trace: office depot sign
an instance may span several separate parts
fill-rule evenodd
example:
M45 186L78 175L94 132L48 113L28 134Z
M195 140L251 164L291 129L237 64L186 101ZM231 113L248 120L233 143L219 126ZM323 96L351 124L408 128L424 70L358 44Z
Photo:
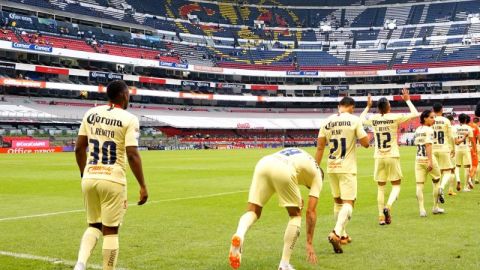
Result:
M63 152L63 147L48 147L46 148L0 148L0 154L31 154L46 153Z
M12 140L12 148L47 148L50 146L48 140Z

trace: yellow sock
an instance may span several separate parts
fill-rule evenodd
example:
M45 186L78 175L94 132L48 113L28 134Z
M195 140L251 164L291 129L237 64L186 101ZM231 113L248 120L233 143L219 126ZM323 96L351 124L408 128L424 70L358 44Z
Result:
M338 218L338 215L340 211L342 208L343 204L339 204L335 202L334 205L334 221L336 222Z
M252 211L248 211L240 218L236 233L243 241L244 238L246 233L250 227L257 219L257 215Z
M342 208L339 213L338 218L336 225L334 229L335 233L339 236L341 236L346 229L346 226L351 217L353 210L353 209L352 205L351 205L347 203L343 204Z
M103 270L115 270L116 263L117 263L119 248L119 242L118 235L107 235L105 236L104 237L102 250L103 258Z
M419 209L421 212L425 212L424 204L423 189L423 184L418 184L417 182L416 187L416 194L419 207Z
M382 185L377 185L377 191L378 189L377 196L377 201L379 216L383 216L383 210L385 206L385 185L381 186Z
M284 236L284 244L282 256L281 263L286 264L288 264L292 253L293 253L294 248L300 234L301 220L301 216L297 216L293 217L290 217Z
M392 185L392 189L390 193L389 198L387 202L387 207L391 208L391 207L396 200L398 199L401 188L400 185Z
M89 258L92 252L92 251L95 247L97 242L101 235L101 231L99 229L92 227L88 227L83 234L78 255L78 262L83 263L83 265L86 265Z

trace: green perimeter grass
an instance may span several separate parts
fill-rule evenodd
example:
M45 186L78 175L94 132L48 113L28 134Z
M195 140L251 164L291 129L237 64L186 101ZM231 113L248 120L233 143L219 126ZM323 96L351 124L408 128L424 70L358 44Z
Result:
M130 206L120 235L120 254L118 266L130 269L229 269L227 258L230 238L236 229L238 220L245 210L247 195L255 163L263 156L277 150L271 149L256 150L219 150L142 152L145 174L149 189L151 202L223 193L229 193L220 196L148 203L143 207ZM291 262L298 269L480 269L479 245L480 193L477 189L470 193L460 193L454 198L448 197L444 207L448 214L434 217L430 212L427 218L420 218L415 195L414 166L415 148L402 147L402 168L405 176L400 197L393 209L393 224L382 227L377 224L376 186L372 179L373 167L372 150L358 151L358 200L347 230L354 240L341 255L334 254L326 238L334 225L332 214L333 205L327 178L320 198L315 243L319 264L313 267L306 262L305 249L305 221L303 221L302 233ZM0 155L0 219L4 218L81 209L83 208L79 177L73 153L30 155ZM6 251L58 258L75 262L81 236L86 226L84 211L57 215L16 220L0 221L0 251ZM264 210L261 218L251 229L246 237L241 269L276 269L280 260L283 241L283 235L288 219L286 211L278 206L277 198L273 197ZM70 266L26 259L17 259L0 255L0 269L72 269ZM130 203L135 203L138 198L138 186L129 172L128 194ZM432 207L431 186L429 182L424 190L427 211ZM89 262L101 265L101 241ZM305 199L308 193L302 188Z

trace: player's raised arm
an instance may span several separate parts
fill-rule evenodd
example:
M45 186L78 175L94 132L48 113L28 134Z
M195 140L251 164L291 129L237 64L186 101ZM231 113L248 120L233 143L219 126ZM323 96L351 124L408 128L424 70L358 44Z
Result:
M406 103L410 111L410 113L405 115L401 120L402 120L401 122L407 121L411 119L419 116L419 112L418 111L411 101L409 93L409 91L407 88L403 88L402 91L402 98Z
M373 103L371 95L372 94L368 94L367 101L367 105L363 112L361 113L360 118L363 124L367 125L371 125L371 121L369 121L366 119L367 113L368 115L369 110L372 106Z

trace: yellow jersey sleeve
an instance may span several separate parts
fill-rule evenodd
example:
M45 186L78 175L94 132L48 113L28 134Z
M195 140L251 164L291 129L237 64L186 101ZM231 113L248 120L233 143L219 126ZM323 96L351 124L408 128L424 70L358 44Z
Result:
M85 117L84 119L83 117L82 122L79 129L78 136L88 136L85 120Z
M138 146L139 132L139 123L138 118L134 116L133 118L132 116L132 120L127 128L125 138L125 147L132 146Z
M410 113L408 114L400 114L400 116L397 120L397 121L399 124L410 120L416 117L418 117L419 114L417 110L413 104L409 99L406 103L410 110Z
M357 121L356 123L355 134L357 139L361 139L367 136L367 133L365 131L361 121Z

